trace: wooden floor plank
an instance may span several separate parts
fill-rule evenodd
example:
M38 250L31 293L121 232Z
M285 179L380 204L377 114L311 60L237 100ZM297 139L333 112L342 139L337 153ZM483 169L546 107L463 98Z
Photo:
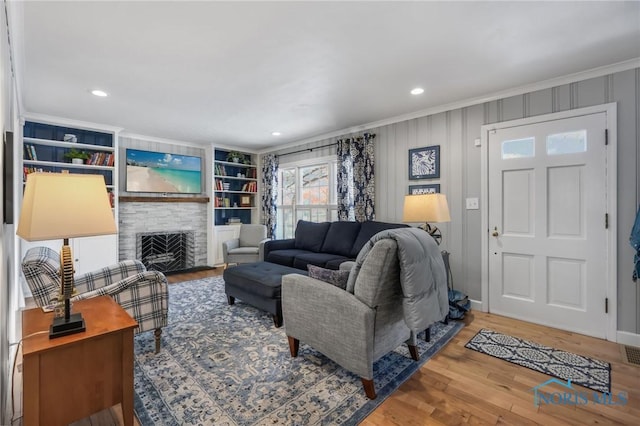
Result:
M507 318L492 314L473 312L465 319L465 328L446 346L403 384L360 424L367 426L379 426L466 425L587 425L591 424L632 425L640 424L640 366L625 364L618 344L569 332ZM550 376L467 349L463 346L483 327L548 346L609 362L612 366L612 393L627 392L629 400L626 406L599 406L592 403L582 406L548 405L534 406L532 388L547 380ZM199 279L223 274L222 267L214 270L169 276L169 282L176 283L186 280Z

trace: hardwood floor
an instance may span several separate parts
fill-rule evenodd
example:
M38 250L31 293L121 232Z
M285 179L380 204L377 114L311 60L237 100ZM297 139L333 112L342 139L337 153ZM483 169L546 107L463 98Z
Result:
M360 424L367 426L382 425L456 425L460 424L513 425L587 425L591 424L640 425L640 366L626 363L623 359L621 345L590 337L480 312L471 312L465 320L465 326L457 336L408 380ZM464 348L465 344L483 327L545 345L610 362L612 366L612 395L627 392L627 405L604 405L591 402L581 405L547 405L535 406L532 388L548 380L549 376ZM169 276L167 280L174 285L182 281L221 275L223 268L213 270ZM97 417L86 425L121 424L113 421L118 415L106 414L104 424ZM545 386L545 392L564 392L564 387ZM592 392L576 385L577 392Z

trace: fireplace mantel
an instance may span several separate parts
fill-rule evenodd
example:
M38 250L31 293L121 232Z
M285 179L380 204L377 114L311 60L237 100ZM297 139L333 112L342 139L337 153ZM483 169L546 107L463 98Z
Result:
M176 197L154 196L149 197L135 196L119 196L119 202L171 202L194 203L209 203L209 197Z

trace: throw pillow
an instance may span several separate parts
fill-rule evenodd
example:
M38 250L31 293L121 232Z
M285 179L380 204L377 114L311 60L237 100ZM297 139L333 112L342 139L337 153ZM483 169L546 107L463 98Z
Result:
M323 281L333 285L345 290L350 271L346 270L332 270L309 264L307 265L309 277Z

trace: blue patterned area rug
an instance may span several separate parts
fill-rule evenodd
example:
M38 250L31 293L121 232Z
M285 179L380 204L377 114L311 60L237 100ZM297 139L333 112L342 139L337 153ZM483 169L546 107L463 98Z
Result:
M170 285L169 326L163 329L161 352L155 356L153 333L144 333L135 337L135 387L134 408L141 425L183 425L188 424L211 425L335 425L339 424L354 425L363 419L462 329L462 323L436 324L431 329L431 342L427 343L421 336L419 346L420 362L412 361L405 344L379 360L374 366L374 378L378 398L372 401L366 398L359 378L340 367L301 341L298 358L291 358L284 328L275 329L270 315L237 300L235 305L227 306L222 276Z
M609 363L583 356L551 348L529 341L506 335L487 329L481 329L464 347L543 373L565 380L571 379L571 382L600 392L610 392L611 382L611 367Z

